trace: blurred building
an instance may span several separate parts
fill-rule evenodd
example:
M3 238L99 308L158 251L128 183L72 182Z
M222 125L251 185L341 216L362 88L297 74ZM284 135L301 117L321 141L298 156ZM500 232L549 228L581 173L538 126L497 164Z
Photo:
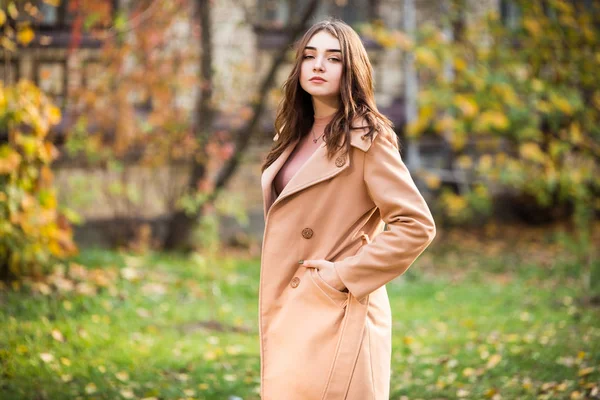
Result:
M297 19L308 0L217 0L212 2L215 80L215 98L223 112L216 119L217 128L227 128L228 119L225 111L249 104L276 53L285 42L289 26ZM36 34L33 42L14 53L6 51L0 74L0 80L8 81L26 78L32 80L63 109L64 122L54 130L58 143L69 121L69 94L78 87L92 85L100 67L98 60L101 42L83 31L83 36L75 38L71 35L73 24L78 22L70 4L81 0L62 0L58 6L39 0L35 2L42 17L34 23ZM385 50L366 38L365 43L375 69L376 99L380 110L395 123L398 135L402 136L405 119L405 76L403 66L403 53L399 50ZM230 187L232 192L240 192L252 222L251 230L258 234L262 228L262 211L260 185L260 164L271 143L273 119L277 96L271 96L260 130L253 139L251 147L244 158L245 166L240 169ZM340 18L355 27L378 19L390 29L403 29L405 0L322 0L311 23L331 15ZM516 16L516 10L511 0L464 0L469 11L464 17L466 21L489 10L498 10L508 24ZM99 185L109 185L112 178L108 175L100 176L94 172L76 168L73 164L67 168L60 161L56 180L61 187L61 198L68 199L73 188L69 182L75 175L84 180L95 176ZM442 0L414 0L415 24L419 26L427 22L439 25L444 12ZM416 145L425 166L440 168L445 164L443 144L424 140ZM90 221L108 221L114 214L105 201L99 198L78 210ZM149 220L160 218L166 211L163 203L141 208L139 217ZM127 6L132 0L94 0L109 8L114 17L120 8ZM192 110L196 101L196 90L191 88L181 97L181 103ZM289 72L290 65L284 65L278 70L275 92ZM189 40L198 40L191 33L190 20L178 22L180 30L189 33ZM152 197L155 189L147 189L145 196ZM146 172L138 170L141 180ZM151 173L153 178L161 180L155 173ZM232 233L238 228L232 223Z

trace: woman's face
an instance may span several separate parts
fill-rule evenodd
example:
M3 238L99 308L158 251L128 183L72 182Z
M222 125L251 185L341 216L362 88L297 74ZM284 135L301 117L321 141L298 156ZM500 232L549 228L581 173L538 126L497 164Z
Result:
M315 97L327 98L339 96L340 90L340 84L342 73L342 59L339 40L325 31L319 31L309 40L303 51L303 57L300 74L300 85L306 92Z

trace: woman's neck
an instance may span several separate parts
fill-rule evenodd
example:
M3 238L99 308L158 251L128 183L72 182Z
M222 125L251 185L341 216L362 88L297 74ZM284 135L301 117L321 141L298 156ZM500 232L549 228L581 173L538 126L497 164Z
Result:
M333 115L337 110L339 106L339 102L337 98L321 98L313 96L312 100L315 118L327 117Z

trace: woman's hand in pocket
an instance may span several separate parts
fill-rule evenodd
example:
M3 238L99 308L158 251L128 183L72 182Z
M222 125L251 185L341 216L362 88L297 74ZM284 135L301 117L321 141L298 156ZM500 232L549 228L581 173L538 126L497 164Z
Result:
M345 291L346 287L340 278L336 270L335 270L333 262L325 260L303 260L302 265L308 268L315 268L318 272L321 277L326 283L340 291Z

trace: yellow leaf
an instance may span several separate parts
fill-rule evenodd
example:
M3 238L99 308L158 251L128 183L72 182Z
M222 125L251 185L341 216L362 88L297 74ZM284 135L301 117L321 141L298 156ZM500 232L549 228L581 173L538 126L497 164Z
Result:
M594 372L595 368L593 367L587 367L589 368L584 368L579 370L578 375L580 377L588 375Z
M15 44L12 40L5 36L1 38L1 45L6 49L13 52L16 52L17 48Z
M532 89L537 92L541 92L544 88L544 83L540 80L536 78L534 78L531 83Z
M26 46L27 45L34 39L35 35L34 31L29 27L25 27L25 28L19 30L18 34L17 35L17 40L22 44Z
M527 142L529 143L524 143L520 145L519 152L522 158L540 163L543 163L546 158L546 156L541 150L537 144L532 142Z
M483 170L487 170L491 168L493 164L493 159L491 155L489 154L485 154L480 157L478 161L478 167Z
M414 43L411 38L407 35L399 31L397 31L392 34L392 36L395 42L396 46L398 46L401 50L408 51L412 49L414 45Z
M462 155L456 161L458 166L463 169L469 169L472 167L473 163L473 162L470 156L466 155Z
M467 137L464 132L458 130L454 130L454 131L449 132L448 136L447 140L448 139L453 149L456 151L463 149L466 144L468 138Z
M560 97L557 95L550 94L550 100L551 102L554 106L556 108L562 112L567 115L571 115L573 112L573 108L567 99Z
M60 5L61 0L42 0L43 2L44 3L54 7L59 7Z
M579 144L582 142L583 138L580 125L579 122L575 122L570 125L570 129L569 131L571 139L571 141L575 144Z
M556 390L562 392L563 392L568 388L568 384L567 382L563 382L558 385L557 384Z
M61 356L60 360L62 364L66 366L70 366L71 365L71 361L68 358L62 357Z
M60 342L64 342L64 338L62 334L59 330L55 329L52 332L52 337L56 340Z
M531 35L535 37L539 36L541 29L540 25L538 21L532 18L526 18L523 24L528 31L529 31Z
M454 104L460 109L464 116L470 119L474 118L479 111L479 108L475 100L471 98L464 95L459 94L454 97Z
M128 389L122 389L120 392L121 396L126 399L133 399L135 396L134 392Z
M502 357L498 354L493 354L489 359L486 365L487 368L489 369L494 367L501 361Z
M18 17L19 13L17 8L14 2L11 2L8 7L8 12L12 19L16 20Z
M419 135L422 131L424 127L424 126L419 119L417 119L407 124L406 131L408 137L414 138L419 136Z
M444 115L444 116L436 121L434 127L437 132L445 132L450 130L453 129L455 121L453 117L449 115Z
M6 21L6 14L1 8L0 10L0 27L3 26Z
M459 216L466 208L468 204L467 205L467 200L463 197L459 195L452 193L448 193L442 197L443 202L447 212L450 216L455 217Z
M476 120L474 125L474 129L479 132L486 132L491 129L503 130L508 128L509 124L508 118L502 113L498 111L490 110L482 113Z
M49 116L48 118L51 125L55 125L59 123L61 120L61 109L55 106L51 106L49 111Z
M439 188L441 184L441 180L437 175L433 174L426 174L424 178L424 180L426 184L429 188L434 190Z
M463 71L467 68L467 64L465 60L457 57L457 58L454 59L454 66L457 71Z
M116 378L123 382L127 382L129 380L129 376L127 372L126 371L122 371L115 374Z
M91 394L96 392L97 390L97 388L95 384L93 383L88 383L85 388L85 392L88 394Z
M416 62L420 64L433 70L438 70L440 65L439 61L433 51L424 47L420 47L415 52L415 58Z
M16 152L9 148L8 153L0 156L0 175L9 174L17 169L21 161L21 156Z

